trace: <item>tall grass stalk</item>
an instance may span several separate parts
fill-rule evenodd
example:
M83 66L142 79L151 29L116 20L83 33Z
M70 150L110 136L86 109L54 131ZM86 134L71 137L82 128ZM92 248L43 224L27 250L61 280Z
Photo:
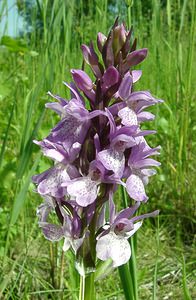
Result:
M182 256L182 277L183 289L184 299L187 300L191 300L192 298L189 291L187 284L186 271L186 265L184 256Z

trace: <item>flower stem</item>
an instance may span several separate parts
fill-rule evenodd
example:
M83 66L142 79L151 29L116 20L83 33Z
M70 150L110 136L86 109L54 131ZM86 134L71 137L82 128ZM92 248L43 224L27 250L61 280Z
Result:
M137 235L131 237L130 242L129 240L131 248L132 256L129 262L129 267L132 280L133 287L134 291L135 300L138 300L138 293L137 276L137 271L136 254L136 249Z
M129 261L129 264L122 266L121 269L119 268L120 275L122 284L124 291L127 290L127 281L128 283L128 284L131 288L131 296L129 295L125 298L127 299L131 299L138 300L138 294L137 275L137 271L136 252L136 247L137 239L136 235L129 240L132 254L132 256ZM123 202L124 207L126 208L128 205L128 197L126 191L124 187L121 187L121 191ZM121 274L121 272L125 271L126 269L126 274L125 278L126 277L124 281L121 279L123 278ZM128 272L129 270L129 274L128 276ZM123 269L122 267L124 267L124 269Z
M52 281L52 284L54 288L56 287L55 276L55 261L54 250L54 246L51 242L50 247L50 262L51 268L50 272Z
M90 273L89 275L83 276L80 277L80 285L79 300L96 300L95 288L94 281L94 273Z

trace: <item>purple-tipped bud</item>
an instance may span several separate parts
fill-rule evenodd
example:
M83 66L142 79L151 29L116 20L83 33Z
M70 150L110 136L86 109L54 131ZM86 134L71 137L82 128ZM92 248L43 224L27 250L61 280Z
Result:
M78 88L85 92L87 89L88 91L92 90L93 87L93 83L89 76L83 71L81 70L72 69L71 71L73 79L75 82Z
M113 30L110 31L112 32L110 32L108 37L103 47L102 52L102 57L106 68L112 65L114 65L114 55L112 46L113 40Z
M75 82L78 88L83 91L86 97L88 97L89 100L93 102L95 101L95 91L93 89L93 83L89 76L83 71L82 70L78 70L72 69L71 71L73 79Z
M116 85L120 80L120 76L119 73L115 67L111 66L105 71L105 72L102 78L101 86L103 93L104 93L109 90L112 86Z
M102 75L102 74L100 70L100 66L97 54L96 53L93 46L93 43L91 43L89 47L83 44L81 47L83 54L84 59L86 63L90 65L96 77L100 78Z
M112 44L114 55L115 56L117 55L124 45L126 41L126 33L127 35L125 28L123 24L121 24L114 28L113 33L113 44Z
M97 36L97 45L100 52L102 52L103 47L107 39L107 38L104 34L103 35L100 31Z

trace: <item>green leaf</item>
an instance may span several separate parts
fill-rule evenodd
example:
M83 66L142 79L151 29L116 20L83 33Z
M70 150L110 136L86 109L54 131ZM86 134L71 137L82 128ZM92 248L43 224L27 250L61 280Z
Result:
M104 262L100 261L99 262L96 266L95 276L95 280L103 279L105 277L112 272L113 269L112 264L112 259L109 259L105 261Z
M19 39L15 39L9 36L4 36L1 38L1 42L0 44L7 47L10 51L15 52L27 52L28 50L28 49L24 43L23 40Z

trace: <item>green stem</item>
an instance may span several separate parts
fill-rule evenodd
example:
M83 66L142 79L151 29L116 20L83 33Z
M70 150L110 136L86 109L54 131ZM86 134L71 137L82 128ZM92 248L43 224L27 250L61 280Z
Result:
M133 1L129 1L128 4L128 9L127 7L128 13L128 28L131 28L131 8L133 4Z
M64 252L62 249L61 258L60 270L59 279L59 289L63 291L64 277ZM61 298L62 300L63 298L63 293L62 291Z
M52 284L54 288L56 287L55 278L55 261L54 250L54 246L51 242L50 245L50 262L51 268L50 272L51 274Z
M135 234L132 238L131 236L130 243L132 255L131 258L129 262L130 273L131 275L132 281L134 292L135 300L138 300L138 294L137 277L137 272L136 255L136 246L137 238L137 234Z
M124 295L126 300L135 300L134 291L134 289L130 272L128 263L123 265L119 267L118 268L120 277L122 286L123 287Z
M122 277L121 275L121 281L123 285L123 290L127 289L127 283L129 284L131 288L130 290L132 299L138 300L138 292L137 275L137 271L136 252L136 248L137 238L136 233L129 241L131 249L132 255L127 266L124 267L126 270L125 282L123 284ZM121 187L121 191L123 202L123 204L125 208L128 207L128 197L126 191L124 187ZM129 294L128 297L130 297ZM129 276L128 274L129 271ZM125 298L128 299L130 298ZM125 287L126 285L126 289Z
M89 275L85 276L81 276L80 279L80 285L79 300L96 300L95 286L94 283L94 273L90 273Z

